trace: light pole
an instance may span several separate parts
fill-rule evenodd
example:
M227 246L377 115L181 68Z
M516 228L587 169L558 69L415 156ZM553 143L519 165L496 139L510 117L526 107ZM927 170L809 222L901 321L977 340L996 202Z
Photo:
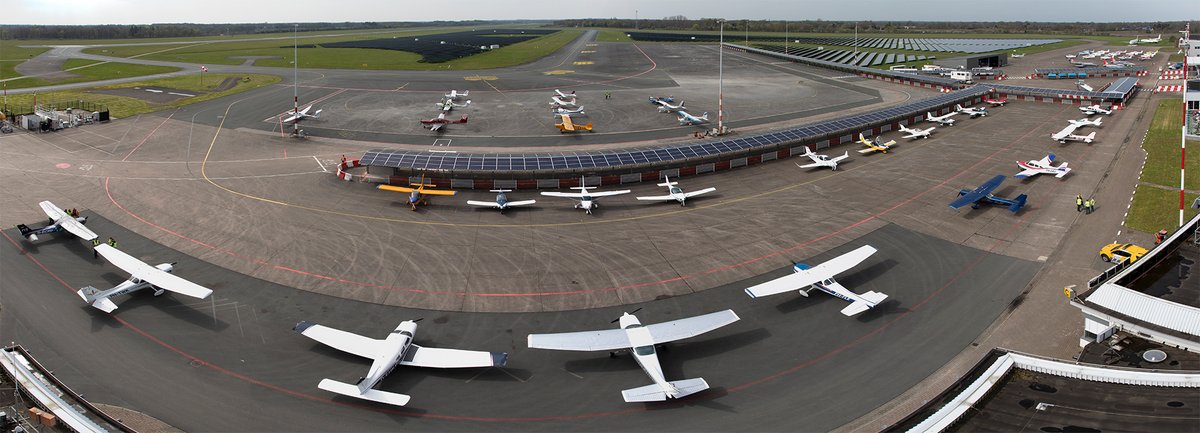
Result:
M717 134L719 135L724 132L723 121L723 25L725 21L723 19L719 21L720 25L720 40L718 48L719 56L719 80L718 103L718 117Z
M784 54L788 54L788 37L789 39L788 32L788 23L789 22L785 21L785 38L784 43L785 41L785 47Z

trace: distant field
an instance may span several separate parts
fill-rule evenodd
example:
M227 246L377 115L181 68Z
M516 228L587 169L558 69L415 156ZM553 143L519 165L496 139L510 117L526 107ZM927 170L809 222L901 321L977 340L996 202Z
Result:
M14 69L17 65L31 58L41 54L48 50L48 48L23 48L19 47L21 41L5 40L0 40L0 80L14 78L20 76ZM15 81L31 81L39 83L33 85L43 85L47 83L43 80L29 78ZM16 82L12 81L8 81L8 87L13 88Z
M61 69L79 76L61 80L49 80L38 77L25 77L6 82L7 89L17 89L50 85L65 84L160 74L178 71L179 68L111 62L102 62L93 60L77 59L69 59L63 65Z
M107 105L113 117L122 118L169 108L175 108L222 97L278 83L281 78L269 75L205 74L203 85L199 84L199 74L185 76L77 90L41 93L36 96L40 101L51 103L67 103L78 100ZM142 99L92 92L101 89L115 89L141 87L156 86L198 92L209 92L194 97L184 98L168 104L152 104ZM33 104L34 94L9 95L8 102L10 106L19 106ZM240 78L234 87L221 91L215 91L225 78Z

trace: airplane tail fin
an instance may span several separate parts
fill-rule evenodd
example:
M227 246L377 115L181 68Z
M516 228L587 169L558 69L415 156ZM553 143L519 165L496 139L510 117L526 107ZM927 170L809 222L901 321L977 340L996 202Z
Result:
M1094 123L1094 126L1101 126L1102 122L1102 118L1097 118Z
M31 241L35 241L39 238L33 232L33 230L26 225L22 224L18 224L17 227L23 237L24 237Z
M1096 132L1093 132L1083 138L1085 142L1090 144L1095 138Z
M1013 205L1012 203L1008 208L1011 212L1016 213L1020 211L1022 207L1026 204L1027 196L1026 194L1022 194L1015 198Z
M102 292L91 285L77 290L77 294L87 303L100 310L110 313L116 309L117 309L117 305L107 298L100 298L96 297Z
M669 398L681 398L710 388L705 380L701 378L672 381L668 382L675 391L670 394L657 384L653 384L636 388L621 391L625 402L644 402L663 401Z
M324 109L319 109L310 116L314 119L318 119L320 116L323 110Z
M373 389L369 389L361 392L357 386L328 379L324 379L318 384L318 388L331 392L351 397L374 401L380 403L398 406L403 406L407 404L411 397L407 395L382 391Z
M842 315L853 316L862 313L884 301L889 296L878 292L870 291L859 295L860 300L854 301L848 306L841 310Z

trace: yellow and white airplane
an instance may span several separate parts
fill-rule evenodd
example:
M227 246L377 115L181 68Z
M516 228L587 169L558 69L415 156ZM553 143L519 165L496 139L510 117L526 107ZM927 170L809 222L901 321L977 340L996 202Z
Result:
M877 137L873 140L869 140L865 138L864 134L860 133L858 142L868 147L869 148L860 150L859 152L864 154L877 151L884 153L887 153L890 148L897 143L894 139L884 143Z
M428 205L428 200L427 196L431 195L452 196L456 195L457 191L451 190L426 189L426 187L435 189L436 185L426 183L422 174L420 183L413 183L408 187L395 186L384 184L378 185L377 189L392 191L410 193L408 202L412 210L416 211L418 205Z
M560 130L560 133L574 132L583 130L583 131L593 132L593 127L592 123L582 124L577 124L572 121L570 114L559 114L561 122L554 125Z

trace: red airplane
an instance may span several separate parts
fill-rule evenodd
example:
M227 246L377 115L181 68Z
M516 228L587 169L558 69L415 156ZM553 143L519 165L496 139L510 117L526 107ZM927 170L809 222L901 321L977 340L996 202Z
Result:
M984 102L991 104L994 106L1002 106L1007 102L1008 98L1006 97L1002 99L984 98Z
M468 116L464 115L458 120L452 120L446 119L444 111L436 118L424 120L420 120L419 122L427 127L432 131L439 131L447 124L460 124L468 122Z

